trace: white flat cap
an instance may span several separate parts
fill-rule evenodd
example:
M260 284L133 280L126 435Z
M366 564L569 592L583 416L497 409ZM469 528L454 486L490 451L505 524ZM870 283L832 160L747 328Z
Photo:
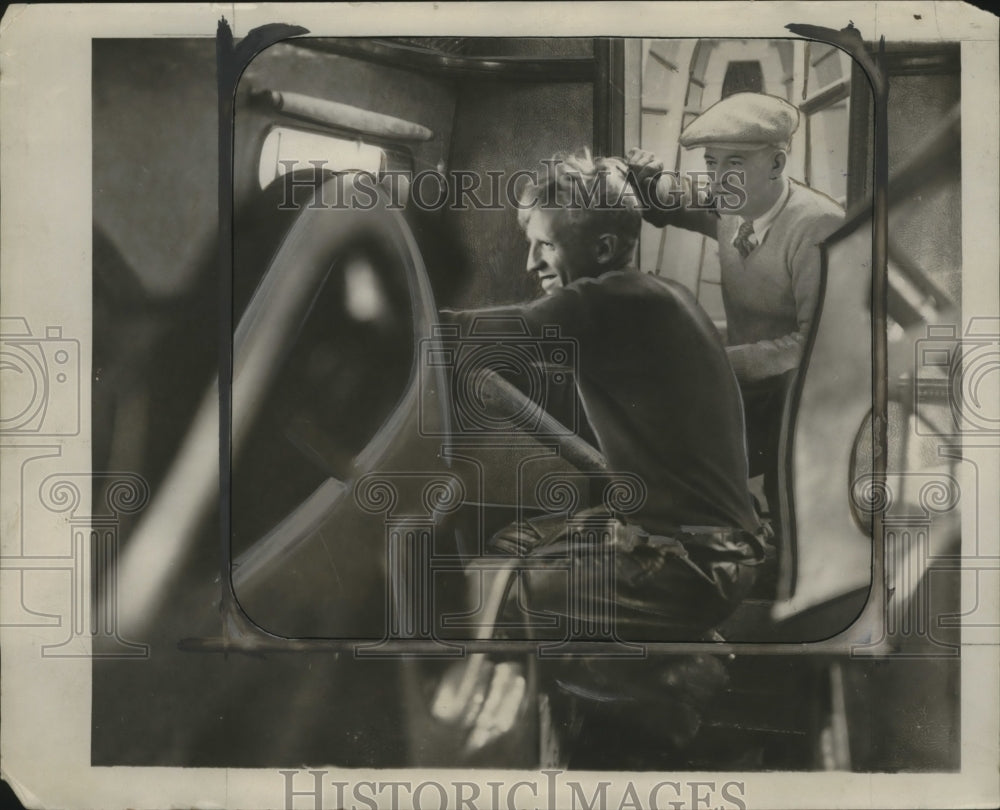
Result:
M770 146L787 149L799 122L799 111L795 106L778 97L759 93L738 93L719 101L704 112L681 133L679 143L686 148L709 145L732 149L755 149Z

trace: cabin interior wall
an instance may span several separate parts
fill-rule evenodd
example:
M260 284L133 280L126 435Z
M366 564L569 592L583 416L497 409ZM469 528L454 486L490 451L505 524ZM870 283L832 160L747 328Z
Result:
M959 572L931 571L890 640L901 656L872 661L856 659L844 670L846 706L850 718L852 765L857 770L896 772L901 769L951 771L961 768L961 658L955 654L959 631L936 625L935 619L960 611L964 596ZM920 267L957 302L961 302L961 215L962 199L960 154L954 153L927 163L927 180L915 190L889 205L889 241ZM889 141L888 166L890 177L911 161L920 161L921 149L960 101L961 80L957 59L933 61L953 47L946 45L918 49L905 45L903 55L888 48L889 94L887 108ZM890 454L908 442L911 454L901 461L925 477L945 461L936 451L940 439L930 436L925 425L917 431L912 421L907 439L890 439ZM895 355L890 342L889 379L912 372L916 348L910 340L924 336L925 324L897 342L902 350ZM863 172L857 184L870 194L873 163L871 117L869 110L867 139L855 136L854 146L862 148L851 171ZM938 312L939 318L956 319L958 313ZM939 527L934 540L941 542ZM912 63L906 53L916 55Z
M306 49L283 42L264 51L249 66L241 79L237 100L236 164L242 171L236 178L237 205L257 188L257 158L266 128L278 119L291 126L306 126L271 110L244 103L251 90L274 90L297 93L358 107L423 125L433 132L433 136L425 142L409 142L407 146L412 155L414 173L437 168L447 160L456 98L454 87L451 82L408 70L403 70L350 57Z
M213 264L217 226L217 106L214 39L125 39L96 41L93 53L93 147L94 225L109 238L149 298L163 298L191 291ZM243 104L251 87L296 92L359 106L421 123L435 132L431 140L411 146L415 172L447 162L456 97L453 83L358 60L280 44L261 53L246 70L238 90L234 171L236 210L257 190L257 154L267 125L282 119L282 115Z
M960 154L952 154L949 161L942 161L938 169L948 166L951 173L928 184L909 200L897 206L890 214L890 233L892 241L910 257L917 259L920 265L948 294L952 301L961 302L962 229L961 225L962 199L960 182ZM937 128L960 99L961 75L956 72L925 75L904 75L892 77L887 108L890 134L889 165L890 175L918 152L922 141Z
M151 298L168 297L190 288L207 252L214 249L217 227L217 114L214 39L96 39L93 48L93 220L95 228L111 242L145 293Z
M448 166L450 171L502 172L505 179L522 168L542 170L541 161L560 151L574 150L583 146L592 147L594 92L591 83L469 82L460 86ZM444 212L445 238L454 241L457 261L462 265L466 282L446 304L465 306L505 303L532 298L538 294L536 282L524 272L526 251L514 208L504 204L501 210L457 210ZM489 196L485 190L478 194L485 201Z
M919 48L907 45L886 49L890 90L886 109L889 135L888 166L890 177L919 155L921 149L947 121L949 115L961 101L961 79L957 46L946 45ZM961 156L957 150L928 165L925 183L905 199L895 201L890 210L890 238L895 252L914 260L945 290L952 301L961 301L961 189L959 184ZM852 143L856 150L849 169L856 199L870 197L873 179L873 112L870 101L866 109L858 108L859 117Z

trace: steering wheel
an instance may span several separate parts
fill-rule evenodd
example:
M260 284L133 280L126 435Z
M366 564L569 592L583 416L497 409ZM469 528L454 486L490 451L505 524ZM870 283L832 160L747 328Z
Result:
M337 272L357 272L359 252L376 250L405 284L407 317L415 336L428 334L436 316L432 293L417 245L399 213L387 209L387 199L381 190L374 210L302 205L275 251L235 330L233 347L232 412L231 431L234 480L240 472L243 454L276 383L296 360L294 355L306 321L317 316L315 306ZM122 557L119 600L123 612L137 638L160 611L183 560L190 551L219 495L217 437L220 428L216 382L205 393L192 423L155 499L137 526ZM321 525L335 523L342 512L356 508L345 479L327 474L311 494L233 562L233 583L242 598L277 560L285 559ZM447 424L447 415L435 393L440 387L417 375L410 376L394 409L370 437L356 441L361 447L341 469L355 478L391 462L400 439L407 433L413 411L419 409L437 424ZM315 190L315 199L333 199L344 192L342 177L331 177ZM362 317L371 313L371 295L352 304Z
M232 451L235 528L241 528L242 505L251 510L283 486L286 498L264 534L247 543L241 530L231 568L232 587L246 613L272 633L291 636L358 635L339 624L312 623L311 617L344 610L350 600L331 598L327 592L298 609L288 594L318 592L317 565L329 565L330 582L343 581L345 566L360 581L374 577L379 556L344 539L353 532L380 542L387 512L366 523L354 484L379 470L447 471L439 450L452 432L445 374L423 363L421 353L438 315L419 249L400 213L388 209L388 198L380 188L378 203L372 210L304 205L296 212L235 329L232 392ZM325 294L339 285L339 316L352 312L356 319L406 321L413 329L407 381L383 398L392 410L373 428L361 431L352 419L334 427L354 443L344 460L324 452L315 412L283 422L284 438L307 452L295 462L283 466L273 457L274 444L255 449L263 423L276 414L295 417L310 409L316 391L284 391L291 369L311 367L300 349L309 343L309 323L336 321L323 306ZM219 494L216 440L219 428L216 387L214 383L204 396L193 423L160 491L127 546L122 565L121 600L138 636L161 607L179 562L188 552ZM601 454L544 415L538 433L551 433L564 459L582 470L603 470ZM487 374L481 384L487 408L494 414L515 414L533 406L528 397L497 374ZM392 275L402 293L403 306L374 306L372 288ZM315 200L335 199L344 194L343 178L333 176L315 191ZM306 489L288 486L289 469L312 470ZM259 496L244 482L254 477L264 481ZM368 400L354 396L364 410ZM355 291L345 279L353 275ZM347 613L365 612L361 605Z

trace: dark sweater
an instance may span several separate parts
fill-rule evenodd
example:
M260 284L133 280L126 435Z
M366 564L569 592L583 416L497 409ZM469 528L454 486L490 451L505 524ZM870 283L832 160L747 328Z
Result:
M529 304L449 313L467 329L474 317L521 317L533 335L541 335L544 326L558 326L561 337L577 341L578 387L584 407L611 470L637 474L648 489L646 504L634 518L648 530L663 534L679 526L724 526L756 531L758 524L747 486L747 464L742 406L737 382L714 325L685 288L675 283L630 269L579 280Z

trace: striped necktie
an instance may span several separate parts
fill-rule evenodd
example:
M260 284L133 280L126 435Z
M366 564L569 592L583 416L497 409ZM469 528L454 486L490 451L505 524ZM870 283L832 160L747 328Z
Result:
M753 225L751 221L744 220L740 226L736 237L733 243L743 259L746 259L755 246L749 239L754 233Z

